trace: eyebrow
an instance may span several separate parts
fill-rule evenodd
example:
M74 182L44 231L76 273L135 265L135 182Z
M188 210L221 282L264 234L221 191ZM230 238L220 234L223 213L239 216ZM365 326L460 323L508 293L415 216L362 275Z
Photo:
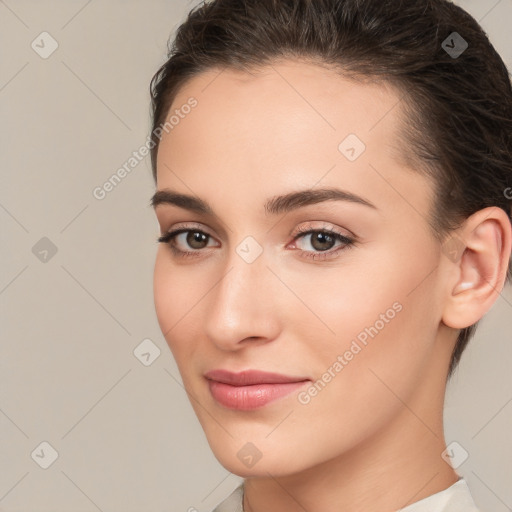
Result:
M307 190L293 192L283 195L275 196L267 200L264 205L264 210L266 214L276 215L294 210L310 205L332 200L349 202L363 205L377 210L376 206L367 200L357 195L347 191L336 188L321 188L323 189ZM151 199L151 206L154 208L162 204L168 204L177 206L199 214L215 215L212 207L204 200L194 196L178 193L169 189L163 189L156 192Z

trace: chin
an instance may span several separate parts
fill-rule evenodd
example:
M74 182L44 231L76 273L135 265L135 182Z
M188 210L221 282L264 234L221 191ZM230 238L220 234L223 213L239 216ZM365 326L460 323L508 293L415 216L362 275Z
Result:
M275 454L270 458L263 456L251 467L240 461L236 454L230 455L224 454L215 454L216 458L225 469L236 475L244 478L253 477L268 477L270 473L274 477L281 477L300 470L300 468L289 467L285 468L283 467L282 461L274 460Z
M257 439L253 442L247 441L250 437L237 437L222 440L222 442L208 439L212 452L221 465L230 472L241 477L266 477L270 474L275 477L280 477L303 471L307 466L307 461L304 457L298 461L296 455L297 451L293 449L283 451L283 445L273 446L267 439Z

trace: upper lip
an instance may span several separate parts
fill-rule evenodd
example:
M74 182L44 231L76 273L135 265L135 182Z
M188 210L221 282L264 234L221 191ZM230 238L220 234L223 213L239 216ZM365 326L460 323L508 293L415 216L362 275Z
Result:
M310 379L303 377L297 377L255 370L248 370L237 373L222 369L210 370L204 374L207 379L236 386L252 385L257 384L271 384L297 382L305 381Z

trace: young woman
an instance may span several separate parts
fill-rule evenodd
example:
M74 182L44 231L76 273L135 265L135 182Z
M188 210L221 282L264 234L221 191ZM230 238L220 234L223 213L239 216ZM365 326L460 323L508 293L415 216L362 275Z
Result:
M511 274L512 92L507 69L476 21L460 8L444 0L214 0L194 8L178 30L167 61L152 79L153 118L152 159L156 190L152 200L161 230L154 274L154 297L159 324L179 367L185 388L214 454L223 466L245 480L215 512L310 512L477 511L465 480L456 473L452 459L463 456L461 445L446 446L443 430L443 404L446 384L481 317L490 309Z

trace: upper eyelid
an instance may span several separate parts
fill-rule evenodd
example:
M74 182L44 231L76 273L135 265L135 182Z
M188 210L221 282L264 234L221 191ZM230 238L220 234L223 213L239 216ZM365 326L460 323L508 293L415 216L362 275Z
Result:
M293 229L290 233L291 236L296 231L296 236L304 233L310 231L328 231L336 233L347 237L351 237L355 238L356 236L355 234L346 228L342 228L338 227L332 223L324 221L322 221L324 225L318 226L311 225L314 221L309 221L308 226L302 226ZM345 230L346 234L340 232Z
M197 223L188 223L182 222L184 223L178 223L175 225L173 225L172 229L164 230L163 235L167 234L168 233L180 230L187 230L191 231L195 230L204 232L210 236L214 237L215 236L208 232L209 228L205 229L203 224Z
M335 226L334 224L324 221L322 226L317 226L309 225L314 222L310 220L308 225L297 228L293 228L289 233L289 236L293 236L295 237L305 234L309 231L330 231L348 237L357 237L351 231L344 228L340 228L347 232L347 234L339 233L340 229ZM193 231L194 230L201 231L213 238L217 238L207 230L210 228L204 229L203 224L197 223L188 224L184 222L176 225L171 229L163 231L162 235L181 230Z

